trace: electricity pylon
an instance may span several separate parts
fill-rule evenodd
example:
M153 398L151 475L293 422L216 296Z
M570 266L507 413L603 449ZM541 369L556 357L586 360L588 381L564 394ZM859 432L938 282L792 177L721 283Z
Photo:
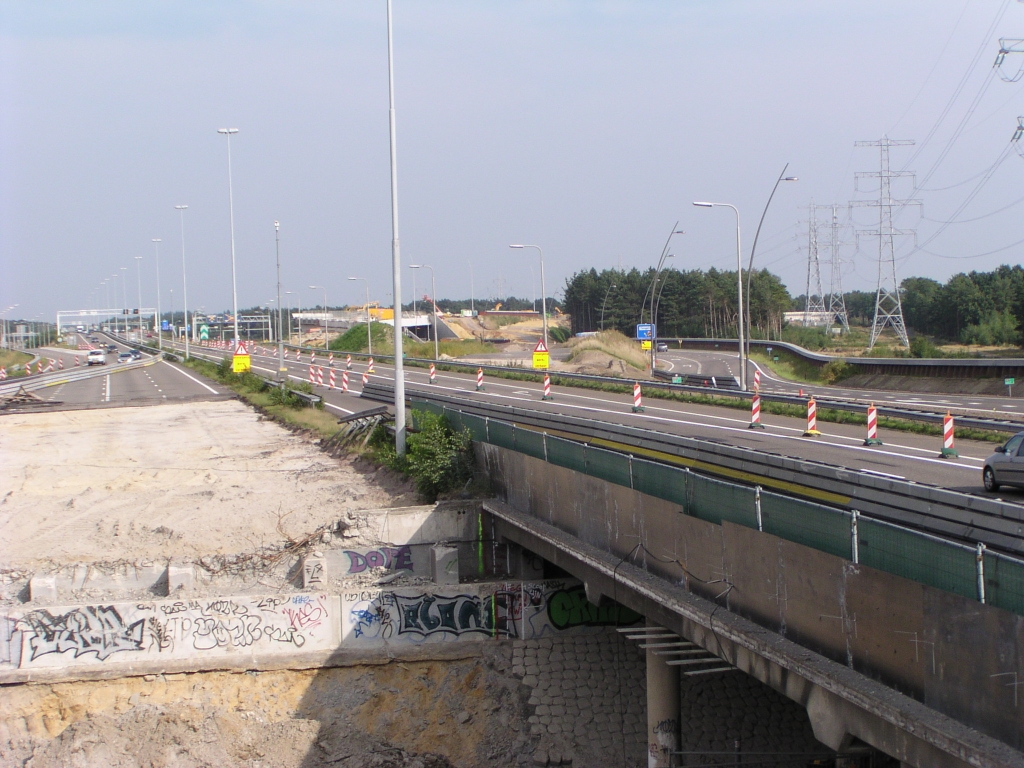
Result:
M812 201L809 205L808 236L808 261L806 299L804 317L804 327L808 327L812 316L820 317L825 313L824 298L821 283L817 236L816 207Z
M840 324L845 332L849 332L849 322L842 285L840 248L842 244L839 239L838 206L833 204L820 207L831 211L830 241L829 245L830 255L830 290L824 304L828 317L825 331L830 333L833 326Z

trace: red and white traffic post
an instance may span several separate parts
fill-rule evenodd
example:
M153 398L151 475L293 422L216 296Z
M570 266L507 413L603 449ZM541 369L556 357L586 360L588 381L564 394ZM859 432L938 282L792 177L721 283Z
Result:
M314 386L316 382L315 375L315 369L313 365L309 365L308 373L309 383Z
M80 357L76 355L74 361L74 366L76 367L80 367Z
M0 381L5 380L7 377L6 368L2 366L0 366Z
M323 386L324 382L323 374L323 370L322 366L317 366L317 386Z
M352 366L352 361L351 354L347 354L346 357L346 370L350 370Z
M429 370L429 383L432 384L436 383L436 371L434 363L430 363Z
M954 420L949 411L944 417L943 422L943 446L939 458L958 458L960 454L955 450L954 437Z
M347 394L349 387L349 375L347 370L342 372L342 392Z
M310 363L314 365L316 361L315 350L310 351Z
M642 394L639 382L634 382L633 395L634 404L632 408L632 412L639 413L644 411L644 407L642 403Z
M546 401L548 400L552 400L550 375L547 373L545 373L543 383L543 394L542 399Z
M362 374L362 385L365 387L368 383L369 382L368 371L364 370Z
M476 380L476 390L479 391L483 390L483 372L482 368L478 368Z
M867 437L864 443L865 446L880 446L884 444L877 436L877 410L872 402L867 409Z
M821 434L816 427L816 403L813 397L807 401L807 428L803 434L803 436L817 436Z
M63 370L64 368L63 360L62 358L58 358L58 370Z
M368 358L367 373L373 373L375 372L374 367L374 361L372 357Z
M761 377L759 369L755 368L754 373L754 391L759 393Z
M333 351L330 351L328 357L328 361L329 367L333 368L334 360L334 358Z
M332 368L330 368L329 373L329 389L333 391L336 387L335 385L336 383L335 370Z
M752 397L751 420L748 426L749 429L763 429L765 428L760 419L760 412L761 408L760 403L760 397L755 384L755 390Z

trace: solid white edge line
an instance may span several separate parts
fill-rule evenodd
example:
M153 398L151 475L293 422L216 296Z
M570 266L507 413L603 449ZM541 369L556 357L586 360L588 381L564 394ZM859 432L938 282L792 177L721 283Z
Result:
M206 389L214 394L222 394L205 383L179 368L166 361L162 361L167 365Z

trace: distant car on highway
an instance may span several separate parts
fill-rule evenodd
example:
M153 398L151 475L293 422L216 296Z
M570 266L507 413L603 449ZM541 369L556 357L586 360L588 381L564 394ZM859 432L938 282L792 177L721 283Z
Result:
M98 349L96 350L90 350L87 355L87 365L106 365L106 357L104 351Z
M142 355L140 351L135 349L130 350L130 354L133 360L142 360Z
M109 344L106 348L108 352L112 353L117 351L117 347L113 344Z
M983 468L983 481L985 489L989 491L996 491L1003 485L1019 487L1024 487L1024 431L1013 436L1004 445L996 447L994 453L986 459Z
M668 352L668 347L667 343L662 342L658 342L655 349L659 352Z
M119 363L124 363L132 361L132 354L127 351L120 352L117 359Z

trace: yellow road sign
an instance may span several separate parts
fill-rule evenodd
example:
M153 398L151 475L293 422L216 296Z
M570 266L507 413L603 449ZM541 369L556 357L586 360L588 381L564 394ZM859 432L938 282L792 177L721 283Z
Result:
M647 350L647 351L651 350L652 346L652 341L648 340L641 341L641 346L642 350Z
M549 352L533 352L533 369L545 369L549 368L550 360L550 356Z

